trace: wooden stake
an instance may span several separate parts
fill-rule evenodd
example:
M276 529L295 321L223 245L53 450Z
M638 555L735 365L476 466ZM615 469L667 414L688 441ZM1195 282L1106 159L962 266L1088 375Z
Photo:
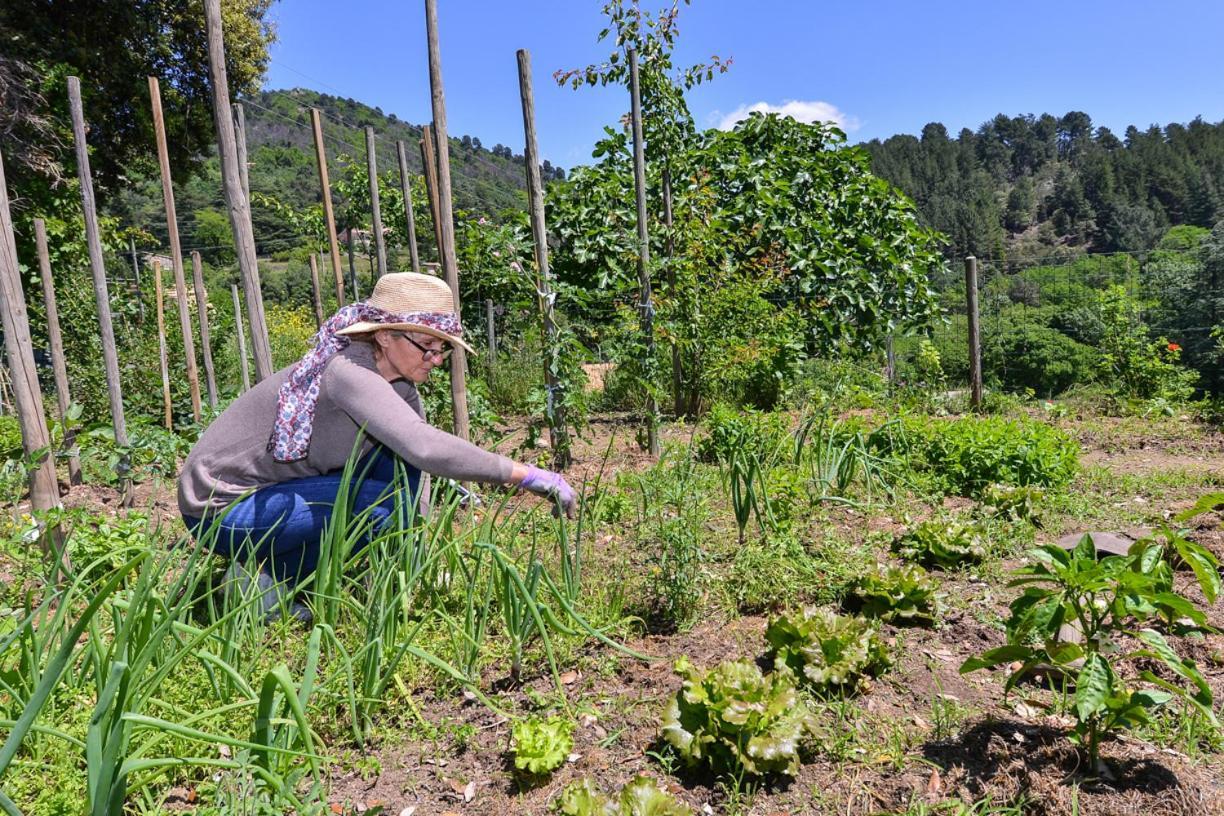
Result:
M345 304L343 276L335 218L330 189L329 174L323 136L320 111L316 108L311 108L311 115L318 170L322 194L322 200L327 231L336 292L337 310Z
M425 181L431 217L434 226L435 240L437 251L438 265L441 266L441 222L438 214L439 210L437 194L437 164L435 158L433 130L429 124L423 127L423 135L421 141L421 149L424 172L423 176Z
M70 76L67 80L85 228L99 322L102 348L115 443L122 451L130 445L127 437L117 353L109 302L109 296L88 155L79 78ZM130 476L130 458L124 453L117 466L123 497L123 506L130 507L132 499L132 486Z
M312 287L313 302L317 328L321 326L324 319L323 312L318 265L316 256L312 253L309 257L310 270Z
M649 246L647 224L645 167L638 66L636 50L630 49L629 54L630 68L631 116L633 136L633 159L636 199L637 233L639 245L638 272L640 291L639 307L642 333L646 349L644 353L649 365L654 359L653 308L651 301L651 283L649 275ZM646 396L645 421L649 454L657 458L660 453L658 434L658 412L656 400L648 390Z
M438 31L437 0L425 0L427 36L434 136L436 141L438 180L438 212L441 224L440 233L442 240L440 250L444 276L452 291L456 316L461 318L461 307L454 233L448 135ZM469 440L470 434L466 387L466 353L462 347L455 346L451 356L451 384L455 436Z
M169 373L167 346L164 316L164 301L162 281L161 266L159 261L154 260L152 266L154 281L156 311L159 347L159 361L162 385L164 412L164 423L167 430L172 432L173 428L172 400Z
M354 301L360 300L360 295L355 264L355 243L354 230L351 226L348 230L348 238L347 243L349 272L350 280L349 285L353 294Z
M140 281L140 266L135 245L134 238L129 237L129 244L133 269L133 290L138 303L140 324L143 325L145 317L145 306Z
M201 257L199 251L192 251L193 282L196 296L197 311L199 322L209 404L210 408L215 409L218 404L218 397L211 346L207 293L204 286Z
M0 313L15 405L21 431L23 451L28 458L41 451L30 474L30 495L33 508L39 512L59 506L60 498L53 458L50 454L50 437L45 417L43 401L34 360L27 311L16 250L16 244L2 157L0 155ZM43 535L44 551L58 555L58 536Z
M410 180L411 175L408 166L405 143L401 140L396 142L402 192L407 228L407 238L412 272L420 273L420 265L415 228L415 220L411 195Z
M263 310L260 279L248 199L242 184L232 112L230 105L223 36L220 0L204 0L213 96L214 118L218 134L218 148L226 199L235 240L251 332L257 382L273 374L271 352Z
M61 332L44 219L34 218L36 244L47 319L47 325L59 415L64 427L63 450L74 451L76 431L68 426L68 415L71 404L71 395ZM78 453L70 452L68 459L69 484L75 486L81 484L81 467Z
M676 307L679 302L677 290L674 257L673 212L672 191L670 169L664 166L661 174L664 224L666 232L665 242L666 264L666 278L668 286L668 293ZM686 412L686 400L683 391L683 376L682 361L679 347L674 339L670 342L672 363L673 406L676 417L682 417ZM697 413L695 404L692 408L692 413Z
M977 277L977 259L973 256L969 256L964 261L965 271L968 324L968 334L970 373L971 407L975 410L981 410L983 391Z
M239 174L241 179L241 183L249 205L250 199L249 168L249 161L247 149L244 109L242 103L234 103L232 107L234 119L235 142L237 154Z
M384 275L388 272L384 237L382 231L382 226L377 168L375 136L373 127L367 126L365 130L365 135L367 155L367 169L371 204L372 228L378 267L378 277Z
M495 309L493 300L490 298L485 298L486 316L487 349L489 356L489 367L496 366L496 355L497 349L495 327Z
M525 164L530 219L535 246L537 303L542 320L545 350L544 373L547 391L545 413L549 427L555 469L562 470L569 466L571 457L563 400L564 392L556 373L560 369L559 344L553 312L553 296L551 292L550 271L544 203L544 193L541 176L535 123L534 102L529 51L520 48L517 52L517 59L525 138Z
M237 285L231 285L235 320L235 329L242 382L241 394L250 389L250 381L247 356L245 336L240 300L239 299Z
M178 304L179 320L185 355L186 374L189 387L194 421L198 423L202 420L200 388L195 347L191 323L185 274L177 223L175 199L172 185L165 125L158 78L150 76L148 80L160 169L164 205L166 211L168 234ZM235 107L241 121L241 106Z

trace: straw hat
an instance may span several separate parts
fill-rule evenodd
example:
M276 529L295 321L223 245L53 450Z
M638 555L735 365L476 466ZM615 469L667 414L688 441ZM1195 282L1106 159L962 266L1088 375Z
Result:
M353 335L379 330L397 330L418 332L436 337L473 353L473 349L459 337L430 323L458 327L454 298L450 288L445 281L430 275L405 272L387 274L379 278L370 297L365 300L366 304L396 315L405 315L406 322L376 323L362 320L335 333L339 335Z

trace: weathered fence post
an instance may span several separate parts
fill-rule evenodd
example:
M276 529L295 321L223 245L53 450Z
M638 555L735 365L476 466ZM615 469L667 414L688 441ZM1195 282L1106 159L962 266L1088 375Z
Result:
M61 421L64 425L62 448L70 452L68 458L69 485L75 486L81 484L81 469L79 455L74 451L76 431L69 427L68 416L71 404L71 395L58 314L57 304L44 219L34 218L36 244L46 313L53 372L57 395L57 405Z
M978 295L977 259L973 256L969 256L964 261L966 288L970 376L971 406L975 411L981 408L983 392Z
M244 327L237 285L233 284L231 288L235 319L235 333L237 342L243 393L250 389L250 383Z
M140 266L134 239L133 237L129 237L129 245L133 269L133 290L137 300L139 311L139 319L142 326L145 318L145 306L140 281Z
M441 251L442 243L437 192L437 166L435 158L434 141L432 126L426 125L423 129L423 135L420 143L424 170L423 176L426 186L427 199L434 228L435 240L439 265L441 261Z
M535 247L537 303L542 321L544 350L544 374L546 386L546 417L549 427L555 468L562 470L569 466L571 458L564 406L564 388L557 377L560 366L560 352L553 312L554 295L551 291L550 270L544 204L544 191L541 177L535 119L530 54L525 48L516 51L525 137L525 151L524 155L530 219ZM492 350L492 309L489 308L491 345Z
M406 219L408 247L410 255L411 271L415 273L420 273L420 265L415 228L415 220L411 195L410 174L407 159L405 143L401 140L397 140L396 145L402 192Z
M126 450L128 444L117 353L110 309L107 282L89 163L79 78L70 76L67 81L87 242L94 287L115 443L121 451ZM117 466L123 497L123 506L130 507L133 498L130 474L130 458L123 453Z
M215 124L218 134L218 149L226 199L235 241L251 331L257 381L272 375L271 349L263 311L260 279L248 199L242 184L226 71L220 0L204 0Z
M890 388L896 383L896 374L895 337L890 332L886 339L886 348L885 346L886 358L885 377Z
M169 376L167 344L165 329L164 312L164 299L161 266L159 260L154 260L152 264L154 283L159 355L159 364L161 376L165 426L168 431L173 431L173 416L171 390Z
M171 177L166 132L158 79L151 75L148 80L157 147L170 250L176 290L179 301L179 320L184 346L186 374L188 382L194 420L198 423L202 418L200 388L196 355L188 303L186 279L177 222L176 207ZM241 122L241 107L236 107Z
M323 136L320 110L312 107L311 115L318 170L322 194L322 200L327 231L336 293L337 309L344 305L344 289L342 267L329 179L329 173Z
M201 257L199 251L192 251L193 280L200 328L201 342L203 353L209 404L210 408L215 409L218 404L218 397L211 346L207 293L204 284Z
M361 300L355 264L355 247L354 228L349 227L347 244L349 271L349 275L350 279L349 284L353 297L353 301Z
M653 366L654 358L653 309L651 298L651 283L649 275L649 246L647 224L645 167L638 66L636 50L630 49L629 54L630 70L631 116L633 136L633 160L636 198L637 234L639 244L638 269L640 292L639 307L642 333L646 349L644 362L649 372ZM658 412L656 400L650 389L654 383L647 383L645 417L648 448L651 456L658 457L660 453L658 433Z
M244 109L242 103L233 103L232 108L234 123L235 143L239 174L243 190L249 205L250 199L249 170L249 161L247 149Z
M661 173L663 212L665 235L666 278L668 295L673 299L673 309L679 310L680 299L678 294L675 263L673 199L670 168L665 166ZM673 408L677 418L689 413L696 413L697 408L695 404L690 405L683 391L684 384L682 359L679 346L674 338L670 341L672 366Z
M378 277L384 275L388 272L385 244L382 232L382 224L379 193L375 136L373 127L367 126L365 130L365 135L367 155L367 169L371 203L372 228L378 267Z
M493 367L496 363L496 355L497 351L495 327L495 309L493 300L490 298L485 298L486 316L486 323L487 345L489 357L489 365Z
M427 37L434 134L437 154L437 190L441 240L440 252L445 279L452 290L456 315L461 317L461 307L454 233L447 123L438 33L437 0L425 0ZM466 441L470 436L466 386L466 353L462 347L455 346L451 356L451 384L455 435Z
M41 392L34 360L27 312L16 251L16 243L2 159L0 155L0 313L15 405L21 432L23 448L26 457L38 456L30 476L30 494L33 508L39 512L59 506L60 498ZM44 550L58 556L58 537L53 533L43 535Z
M311 253L309 257L309 261L312 289L313 303L317 327L320 327L324 319L320 285L319 272L316 254Z

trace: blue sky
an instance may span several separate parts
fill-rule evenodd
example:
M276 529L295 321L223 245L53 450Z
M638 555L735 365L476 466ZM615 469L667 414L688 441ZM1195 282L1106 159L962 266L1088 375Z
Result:
M1198 115L1211 122L1224 120L1224 0L1150 2L947 0L828 3L775 0L696 0L681 11L676 63L684 66L716 54L734 59L730 71L691 93L689 105L699 126L714 126L752 105L782 106L802 117L838 118L854 142L919 131L929 121L943 121L952 135L998 114L1087 112L1096 124L1115 129L1187 121ZM600 0L439 0L441 47L450 134L479 136L486 148L500 142L521 153L523 140L514 51L527 47L532 55L542 157L566 168L588 161L594 140L629 107L624 88L558 88L551 73L604 60L612 47L595 39L604 22ZM431 118L422 0L281 0L270 13L278 28L265 88L302 86L361 100L416 124Z

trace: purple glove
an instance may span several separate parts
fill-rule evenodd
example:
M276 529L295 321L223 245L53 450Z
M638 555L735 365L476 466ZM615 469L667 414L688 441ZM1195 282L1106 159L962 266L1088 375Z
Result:
M536 494L557 500L568 515L572 514L576 499L575 492L560 474L533 466L528 466L528 471L519 486Z

